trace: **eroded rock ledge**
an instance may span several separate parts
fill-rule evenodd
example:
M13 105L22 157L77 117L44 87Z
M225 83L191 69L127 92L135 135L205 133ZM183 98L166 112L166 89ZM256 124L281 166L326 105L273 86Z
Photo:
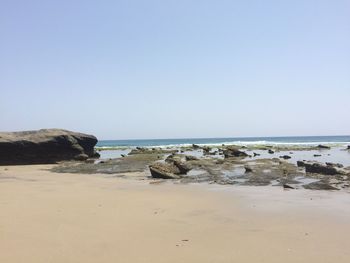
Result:
M94 157L98 157L94 149L97 142L96 136L59 129L40 129L42 130L17 132L0 132L0 165L29 164L48 164L66 160L85 160Z

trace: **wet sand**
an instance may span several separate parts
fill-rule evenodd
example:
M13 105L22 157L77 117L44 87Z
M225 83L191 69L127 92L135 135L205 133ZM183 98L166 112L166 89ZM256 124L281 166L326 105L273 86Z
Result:
M50 262L181 262L305 262L350 262L350 193L341 192L298 190L286 191L279 187L225 186L198 184L181 185L167 182L150 184L150 181L134 180L103 175L56 173L47 170L53 166L34 165L0 167L0 262L27 262L31 263ZM136 173L128 177L140 175Z

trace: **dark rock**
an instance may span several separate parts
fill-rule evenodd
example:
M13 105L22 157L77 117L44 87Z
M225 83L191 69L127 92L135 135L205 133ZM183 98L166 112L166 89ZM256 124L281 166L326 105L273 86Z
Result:
M126 157L126 155L125 154L121 154L121 157Z
M274 154L274 151L270 149L268 151L269 154Z
M305 167L305 171L309 173L316 173L321 174L330 175L343 174L335 168L335 167L322 164L323 163L313 162L301 161L297 161L298 168L299 167Z
M199 149L201 147L199 145L193 144L192 143L192 148L195 149Z
M227 147L229 148L225 148L227 149L223 151L225 158L238 157L246 157L249 155L242 151L241 151L234 147Z
M349 146L348 144L347 149L350 150L350 145Z
M283 184L283 188L286 189L295 189L295 188L287 184Z
M345 166L341 165L343 164L337 163L326 162L326 165L329 166L333 167L342 168Z
M285 159L291 159L291 157L287 155L282 155L284 156L280 156L280 158Z
M317 148L322 149L331 149L331 147L323 145L318 145Z
M253 156L256 157L256 156L260 156L260 154L253 152Z
M185 157L186 161L191 161L198 160L198 158L194 156L190 155L186 155Z
M301 161L297 161L297 166L300 167L305 167L305 160Z
M100 158L100 154L99 153L95 151L92 156L91 158L95 158L96 159Z
M208 147L204 146L206 147L202 147L203 152L205 153L209 153L211 149L212 148Z
M245 170L245 173L248 173L253 172L252 168L248 166L244 166Z
M317 157L321 157L323 155L319 154L315 154L312 156Z
M186 173L192 169L188 164L187 164L183 162L179 161L174 161L174 164L179 170L180 171L179 174L188 174Z
M75 155L74 160L81 161L87 160L89 157L87 154L80 154L76 156Z
M179 176L180 172L179 168L173 164L163 163L155 163L149 166L149 167L151 174L153 178L172 179L177 179L182 178Z
M0 165L25 164L47 164L67 160L84 160L100 156L95 152L94 147L98 141L95 136L58 129L41 129L43 130L16 132L6 132L0 133Z

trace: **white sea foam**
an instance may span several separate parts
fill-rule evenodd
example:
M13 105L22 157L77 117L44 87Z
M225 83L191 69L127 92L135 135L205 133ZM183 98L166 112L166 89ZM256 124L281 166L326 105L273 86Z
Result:
M323 145L332 146L346 146L350 144L350 142L332 142L328 141L318 142L285 142L271 141L262 140L258 141L225 141L218 143L195 143L196 145L201 146L205 146L218 147L224 145L229 145L252 146L256 145L261 146L268 145L277 146L306 146L304 147L311 146ZM171 148L190 147L194 144L190 143L186 143L184 144L172 144L160 145L140 146L146 148ZM117 146L113 145L109 146L104 146L96 146L96 149L105 150L118 150L122 149L135 148L140 145L126 146Z
M211 143L197 144L195 145L202 146L211 146L234 145L250 146L259 145L274 145L278 146L279 145L283 146L284 145L288 146L292 145L301 146L315 146L319 145L338 146L343 146L350 144L350 142L282 142L260 141L228 141L230 142ZM193 145L191 144L172 144L170 145L148 146L151 147L158 147L162 148L171 147L188 147Z

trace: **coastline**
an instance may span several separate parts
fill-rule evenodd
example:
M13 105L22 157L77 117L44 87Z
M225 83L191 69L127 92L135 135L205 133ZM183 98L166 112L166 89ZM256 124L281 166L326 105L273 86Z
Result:
M173 139L145 139L123 140L99 140L95 148L99 150L120 150L141 147L150 148L154 147L165 148L183 148L190 147L194 144L201 146L217 147L223 144L228 145L235 145L239 147L246 146L254 148L266 146L275 146L288 147L295 146L304 147L308 146L312 147L321 144L331 146L345 146L350 144L350 135L340 135L336 136L293 136L271 137L243 137L221 138L187 138L179 139L181 138Z
M28 166L2 166L0 170L0 207L1 213L0 262L199 262L335 262L348 262L350 258L348 247L350 239L350 230L348 224L350 217L350 204L347 193L342 192L301 190L297 191L285 191L280 188L268 187L237 186L233 187L203 184L175 184L166 182L154 184L144 180L131 180L99 174L60 174L49 171L54 165L32 165Z

